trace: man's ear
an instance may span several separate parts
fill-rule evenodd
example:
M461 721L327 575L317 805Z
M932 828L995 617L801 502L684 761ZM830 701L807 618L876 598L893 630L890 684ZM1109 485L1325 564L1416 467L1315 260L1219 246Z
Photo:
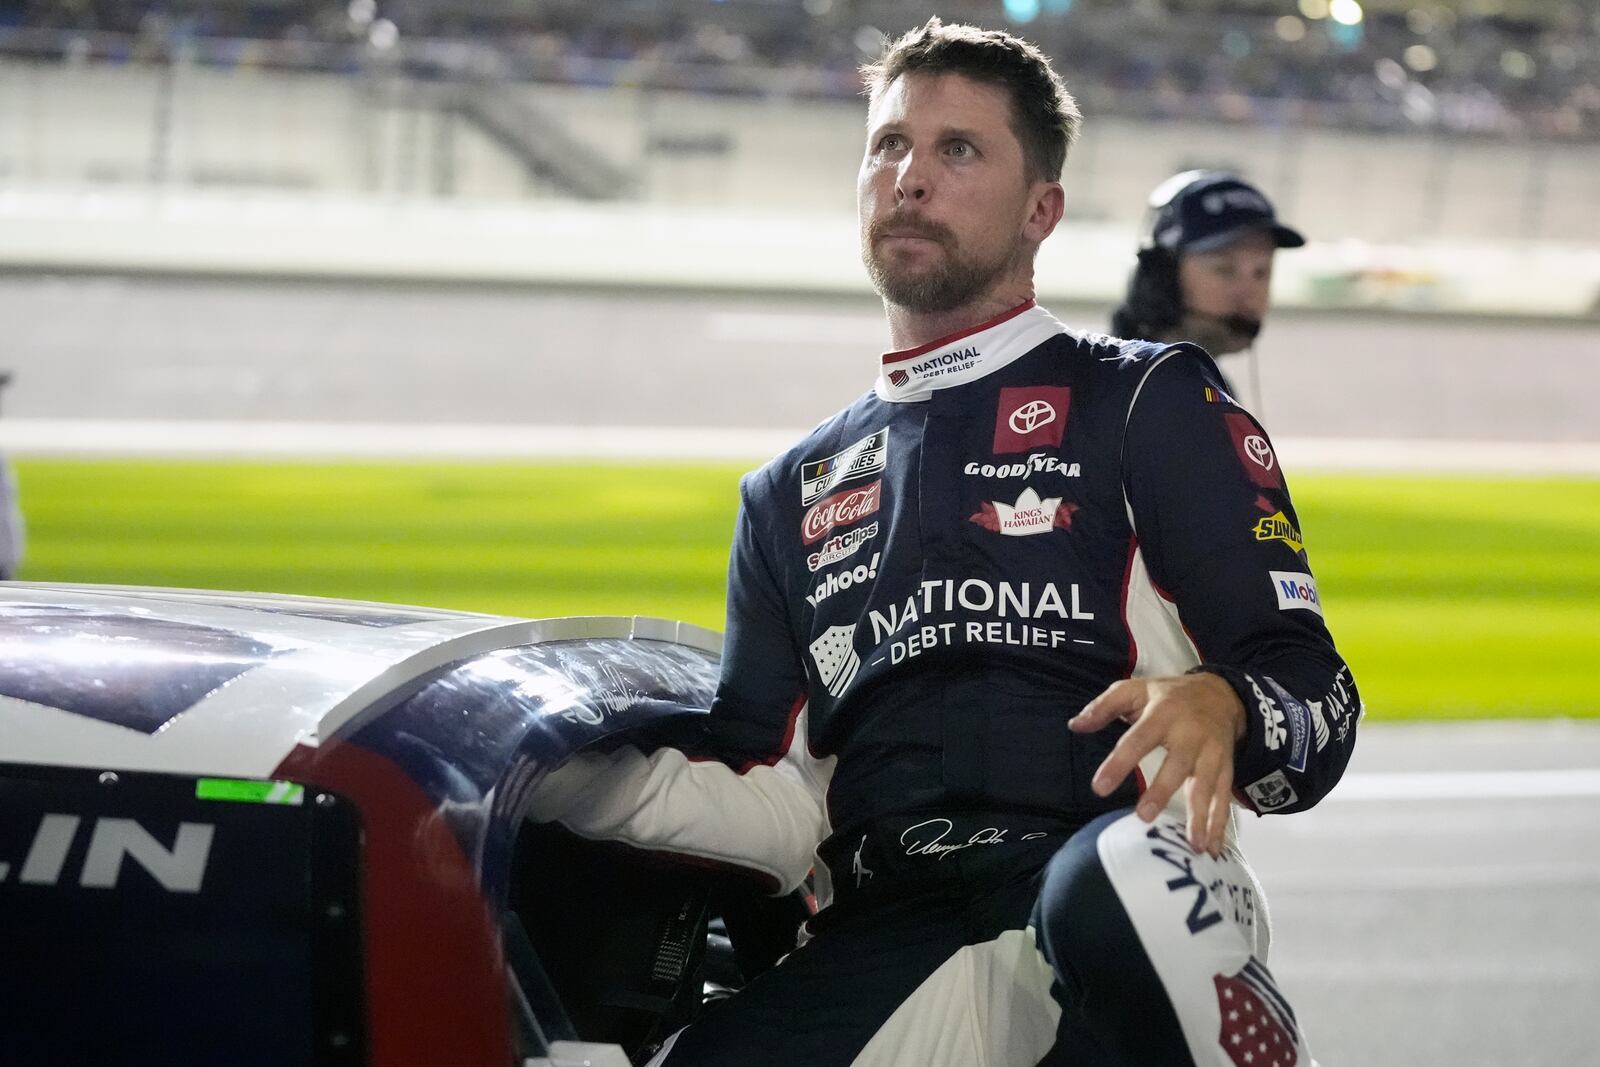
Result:
M1063 216L1065 200L1064 188L1059 181L1037 182L1033 185L1029 216L1025 220L1022 236L1033 244L1040 244L1050 235Z

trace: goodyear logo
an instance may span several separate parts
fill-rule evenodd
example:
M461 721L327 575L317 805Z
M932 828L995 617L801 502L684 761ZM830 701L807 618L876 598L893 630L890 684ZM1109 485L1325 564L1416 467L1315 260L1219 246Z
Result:
M1304 553L1304 547L1301 533L1289 520L1281 509L1272 515L1258 520L1253 529L1256 541L1282 541L1297 552Z

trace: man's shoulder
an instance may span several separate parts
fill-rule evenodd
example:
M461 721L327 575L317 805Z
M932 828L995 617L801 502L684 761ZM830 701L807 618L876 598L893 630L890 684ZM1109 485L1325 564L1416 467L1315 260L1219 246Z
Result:
M1217 386L1224 380L1213 358L1203 348L1190 342L1170 342L1123 338L1103 333L1070 331L1056 339L1056 343L1071 346L1075 357L1088 362L1107 378L1120 380L1125 388L1137 391L1149 372L1158 365L1172 365L1179 376ZM1163 371L1170 376L1173 371Z
M1117 372L1139 372L1151 366L1166 354L1177 349L1194 349L1193 345L1181 344L1177 345L1138 339L1127 339L1104 333L1088 331L1071 331L1060 336L1062 340L1072 343L1079 351L1110 371Z
M885 403L869 390L852 403L821 421L791 446L745 477L745 492L752 498L764 498L800 484L803 496L806 482L825 480L840 459L853 460L859 470L886 462L888 416ZM808 479L807 467L816 468Z

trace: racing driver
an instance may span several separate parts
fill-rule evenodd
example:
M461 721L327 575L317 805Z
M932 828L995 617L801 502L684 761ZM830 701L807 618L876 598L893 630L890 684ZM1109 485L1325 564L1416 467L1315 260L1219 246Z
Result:
M675 747L585 755L546 777L531 812L586 836L745 868L787 893L814 869L818 906L793 953L664 1043L654 1062L672 1067L1189 1064L1277 1067L1311 1064L1304 1032L1267 966L1270 935L1261 889L1235 844L1234 804L1257 814L1304 811L1334 787L1350 757L1361 700L1330 636L1283 471L1261 425L1230 398L1203 350L1074 333L1034 303L1033 257L1064 214L1060 173L1080 115L1043 54L1010 34L932 21L898 40L865 73L870 92L858 201L863 259L885 305L893 345L869 392L745 480L732 551L722 680L705 726L709 760Z

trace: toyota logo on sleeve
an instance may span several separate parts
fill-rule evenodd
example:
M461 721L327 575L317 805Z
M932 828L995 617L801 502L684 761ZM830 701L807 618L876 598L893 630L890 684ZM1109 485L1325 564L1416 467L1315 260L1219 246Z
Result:
M1251 483L1263 489L1284 489L1282 474L1271 446L1258 424L1248 414L1231 412L1224 415L1224 420L1233 442L1243 470Z
M1264 438L1258 435L1249 435L1244 440L1244 447L1248 458L1266 470L1271 470L1275 464L1274 456L1270 446Z
M1015 433L1023 435L1030 433L1039 426L1055 419L1057 411L1045 400L1033 400L1014 410L1009 417L1008 424Z

